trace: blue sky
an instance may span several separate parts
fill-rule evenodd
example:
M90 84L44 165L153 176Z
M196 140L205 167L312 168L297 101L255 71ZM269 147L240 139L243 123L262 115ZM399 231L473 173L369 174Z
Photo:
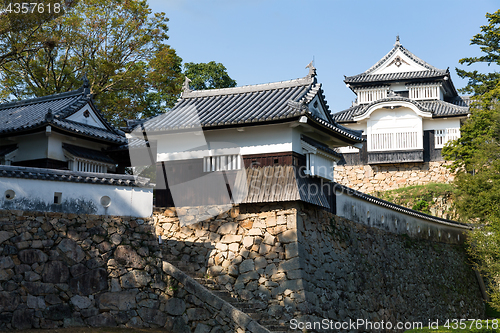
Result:
M305 76L308 72L304 67L313 59L329 105L332 112L340 111L349 107L356 96L343 84L343 77L358 74L366 70L392 49L397 34L399 34L402 45L419 57L434 66L443 69L449 67L456 87L462 88L467 83L456 76L455 67L465 68L457 63L461 57L480 55L479 47L470 45L470 40L487 22L485 14L499 9L499 1L487 0L433 0L406 1L372 0L345 1L335 0L245 0L147 0L153 12L165 12L169 20L169 43L185 62L203 62L216 61L224 64L230 76L237 81L238 86L287 80ZM477 69L495 70L482 65Z

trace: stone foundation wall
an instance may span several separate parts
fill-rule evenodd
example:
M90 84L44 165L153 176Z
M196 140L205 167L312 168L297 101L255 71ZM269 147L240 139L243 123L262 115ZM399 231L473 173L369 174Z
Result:
M301 321L320 321L324 318L341 322L354 318L368 320L374 322L389 322L395 325L399 322L422 322L425 328L429 320L438 320L443 323L450 318L484 318L484 306L478 282L462 246L446 244L411 238L405 235L397 235L346 220L308 206L303 206L298 215L298 240L299 256L303 263L303 282L309 314L302 314Z
M422 185L433 182L444 183L448 183L453 181L454 177L446 167L449 162L439 161L437 162L413 163L405 163L381 165L357 165L347 166L349 165L336 166L334 172L334 178L336 182L362 192L367 193L372 193L376 191L384 191L414 185Z
M152 218L144 219L117 217L13 211L0 211L0 329L48 328L82 326L165 327L171 332L266 332L255 321L211 293L178 269L213 280L241 300L252 302L252 308L259 309L261 317L288 323L293 319L304 321L328 319L341 322L353 319L396 321L425 321L429 319L480 318L485 314L477 281L461 246L416 239L361 225L333 215L310 205L295 202L266 205L241 205L203 222L181 226L174 210L170 209L157 210ZM191 207L182 212L195 216L217 207Z
M0 211L0 330L86 326L115 326L136 328L163 327L173 333L206 332L268 332L249 317L209 292L176 268L163 261L152 218L146 219L53 213L43 213L16 211Z
M155 212L156 231L164 240L167 252L165 259L198 276L210 277L239 299L253 302L264 315L286 322L295 319L305 321L328 319L341 322L359 318L374 321L426 321L430 319L467 318L480 318L484 316L484 307L475 274L469 265L465 251L460 245L445 244L412 238L365 226L336 216L307 204L290 203L277 205L242 205L204 222L181 227L173 209ZM215 207L191 207L181 213L204 215L205 210Z

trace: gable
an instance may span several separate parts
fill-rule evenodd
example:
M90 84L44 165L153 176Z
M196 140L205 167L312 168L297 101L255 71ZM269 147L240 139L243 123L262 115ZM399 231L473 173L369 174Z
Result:
M68 120L100 128L104 129L108 129L107 128L99 118L91 107L88 102L87 104L79 110L70 116L66 118Z
M308 105L309 109L313 114L314 115L326 121L330 121L325 110L317 94Z
M416 62L416 61L408 56L399 48L379 66L374 71L370 73L371 75L393 73L409 72L424 71L428 71L429 69Z

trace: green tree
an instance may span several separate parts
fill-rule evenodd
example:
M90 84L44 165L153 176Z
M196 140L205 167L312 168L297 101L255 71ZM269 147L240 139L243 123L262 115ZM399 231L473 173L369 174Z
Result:
M478 45L483 54L478 57L469 57L458 60L460 64L464 64L468 66L478 63L485 63L489 66L494 65L500 65L500 10L491 14L487 12L486 16L488 24L480 27L481 33L476 34L471 40L471 45ZM465 93L471 93L477 96L481 96L481 103L489 103L500 97L500 73L496 71L488 73L480 73L476 70L468 71L456 68L457 74L462 78L468 78L468 85L461 91Z
M181 59L167 43L168 20L163 13L152 13L145 0L122 0L114 1L112 6L107 0L82 0L62 15L42 24L34 32L30 31L32 44L40 46L37 41L49 40L34 52L24 53L14 60L1 65L1 80L0 95L5 99L12 97L19 99L64 92L80 87L82 78L85 74L90 81L91 91L98 106L111 121L118 125L125 119L133 119L147 117L158 113L173 105L174 97L179 94L183 78L181 71ZM12 45L18 40L26 40L27 31L15 31L9 30L0 42L6 45Z
M473 230L468 237L468 248L476 266L488 280L492 306L500 311L500 105L499 101L500 93L500 74L495 70L490 73L483 74L476 71L456 70L461 77L469 79L468 85L461 91L473 94L474 102L470 109L471 114L461 128L461 137L449 143L443 148L442 153L445 159L453 161L451 167L456 173L454 184L457 190L457 211L463 220L479 222L481 226ZM488 25L481 26L481 33L475 35L471 40L471 45L479 45L483 56L464 58L459 62L468 66L480 63L496 66L500 66L500 9L493 14L487 13Z
M66 10L76 5L77 1L65 1L61 3L61 0L45 0L42 2L38 2L36 6L25 1L19 0L5 0L0 2L0 36L2 43L0 43L0 65L4 64L17 59L24 54L36 52L47 43L50 43L51 39L40 39L35 37L37 32L43 24L52 20L64 14ZM24 32L21 38L13 39L8 43L4 43L8 33L13 31Z
M190 84L190 88L194 90L214 89L234 87L236 86L236 81L229 77L227 70L223 64L212 61L206 63L197 63L189 62L184 64L185 74L191 81Z

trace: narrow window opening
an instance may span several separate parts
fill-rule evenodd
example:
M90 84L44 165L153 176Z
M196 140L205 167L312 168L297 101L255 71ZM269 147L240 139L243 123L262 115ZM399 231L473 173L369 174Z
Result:
M62 193L60 192L55 192L54 195L54 204L61 204L62 200Z

